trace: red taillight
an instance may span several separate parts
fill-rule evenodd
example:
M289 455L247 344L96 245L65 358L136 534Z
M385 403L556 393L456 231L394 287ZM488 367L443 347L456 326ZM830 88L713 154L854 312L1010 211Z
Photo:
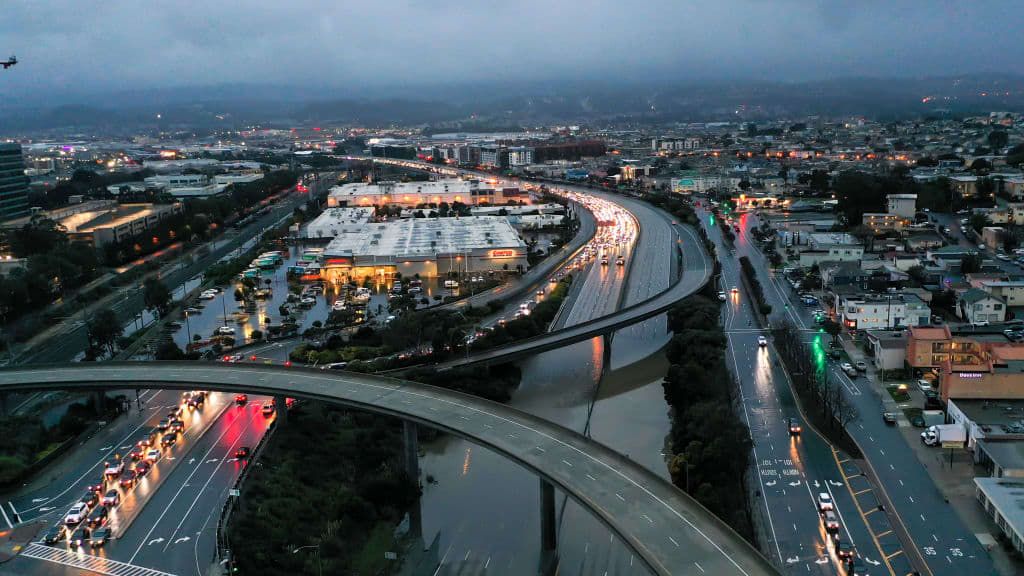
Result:
M289 367L293 364L292 363L290 360L284 363L284 366Z
M251 361L255 361L257 360L257 356L255 355L251 355L250 358Z

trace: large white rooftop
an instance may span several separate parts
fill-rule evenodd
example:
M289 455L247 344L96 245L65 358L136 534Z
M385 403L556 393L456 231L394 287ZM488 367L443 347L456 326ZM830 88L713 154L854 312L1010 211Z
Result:
M354 256L373 256L408 257L467 252L476 249L513 248L525 248L525 245L506 217L471 216L459 218L414 218L382 223L368 223L355 230L338 235L325 249L325 254L340 254L349 252Z
M303 236L311 238L318 238L335 237L341 234L358 231L372 219L374 211L372 207L335 207L326 209L306 226Z
M339 186L332 187L329 192L330 196L344 201L357 202L361 197L392 196L397 200L406 195L422 197L424 203L429 203L432 196L438 196L456 193L467 195L467 200L473 190L479 189L479 181L473 180L448 179L433 181L360 183L350 183Z

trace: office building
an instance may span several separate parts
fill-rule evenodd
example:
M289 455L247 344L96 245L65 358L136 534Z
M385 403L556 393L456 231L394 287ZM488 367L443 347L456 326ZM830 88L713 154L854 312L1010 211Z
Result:
M28 197L29 180L24 171L24 162L20 144L14 143L0 143L0 222L29 215Z

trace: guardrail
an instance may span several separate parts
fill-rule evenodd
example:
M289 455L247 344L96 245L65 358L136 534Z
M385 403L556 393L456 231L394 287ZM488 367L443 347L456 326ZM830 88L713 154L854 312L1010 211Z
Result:
M216 535L216 545L214 555L214 562L229 573L233 561L226 532L226 527L238 505L241 487L248 475L251 466L257 462L269 439L277 426L277 419L275 418L250 454L248 461L233 484L230 490L239 491L239 496L229 496L222 508L217 524Z

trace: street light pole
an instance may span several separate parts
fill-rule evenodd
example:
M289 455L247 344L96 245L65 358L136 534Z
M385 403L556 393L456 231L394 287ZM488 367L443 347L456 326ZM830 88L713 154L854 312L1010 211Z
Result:
M322 562L320 552L320 544L315 545L308 545L299 547L292 550L292 554L295 554L304 549L314 548L316 549L316 553L318 568L318 572L319 576L322 576Z

